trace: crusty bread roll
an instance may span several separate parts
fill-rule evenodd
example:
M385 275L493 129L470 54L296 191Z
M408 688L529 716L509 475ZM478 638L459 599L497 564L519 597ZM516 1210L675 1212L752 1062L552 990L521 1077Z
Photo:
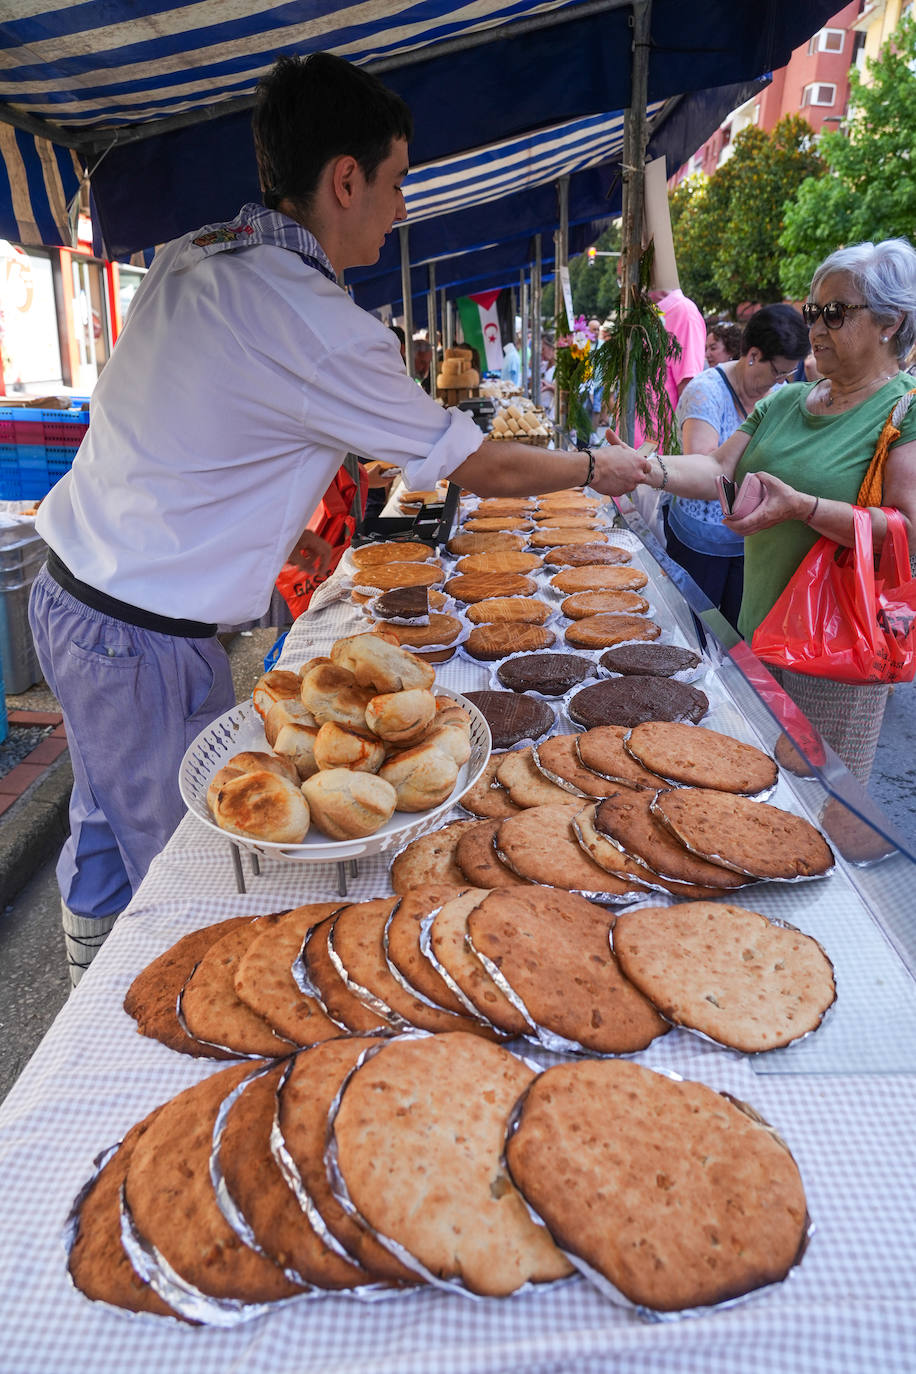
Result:
M298 674L286 670L272 669L263 675L254 686L252 693L253 707L263 721L275 702L283 698L296 698L299 694L300 686Z
M216 796L220 788L232 778L256 771L268 771L289 781L297 786L299 781L295 767L287 759L279 758L273 753L257 751L243 751L231 758L213 777L208 787L207 802L209 808L214 814Z
M422 736L436 716L436 699L430 691L420 688L381 694L372 698L366 708L366 722L370 729L383 740L398 744L412 743Z
M372 835L393 816L397 801L397 793L392 785L375 774L356 771L344 768L334 768L320 771L301 786L309 807L315 827L331 839L340 840Z
M226 782L217 792L213 816L220 827L230 833L269 842L293 844L302 842L308 832L310 817L308 805L298 786L273 772L263 770L242 774Z
M317 656L308 660L300 666L297 671L300 682L310 672L312 668L325 664L331 663L331 659L326 656Z
M469 726L464 726L457 720L448 720L440 724L438 717L428 729L420 743L432 745L448 755L459 768L469 759L471 751L470 734Z
M338 640L331 649L331 656L336 666L351 671L360 687L373 687L373 694L397 692L417 688L431 688L435 679L435 671L431 665L424 663L411 653L390 640L383 631L371 631Z
M365 729L365 708L375 692L370 688L358 684L353 674L347 667L331 663L318 665L303 678L301 686L301 700L320 725L332 720L359 729Z
M276 755L292 764L300 782L311 776L319 768L315 756L315 743L320 729L316 723L308 724L291 721L280 728L274 743L274 751Z
M273 749L280 731L285 725L292 724L311 726L317 725L314 718L298 696L294 698L284 698L275 702L268 712L264 722L264 731L268 743Z
M379 740L346 728L334 721L328 721L318 730L314 745L314 758L318 769L345 768L372 773L376 773L385 760L386 752L384 744Z
M458 776L459 766L452 757L434 744L425 742L398 753L383 765L378 776L393 785L397 795L397 810L407 812L425 811L445 801L454 787Z

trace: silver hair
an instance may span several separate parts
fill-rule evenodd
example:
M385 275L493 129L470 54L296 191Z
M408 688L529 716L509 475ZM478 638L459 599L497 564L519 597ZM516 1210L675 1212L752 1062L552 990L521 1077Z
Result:
M850 275L856 287L862 294L869 311L879 324L890 326L903 313L903 322L893 337L897 358L901 364L905 361L916 343L916 251L906 238L896 238L877 243L863 242L837 250L825 259L814 273L811 285L812 297L826 276L843 271Z

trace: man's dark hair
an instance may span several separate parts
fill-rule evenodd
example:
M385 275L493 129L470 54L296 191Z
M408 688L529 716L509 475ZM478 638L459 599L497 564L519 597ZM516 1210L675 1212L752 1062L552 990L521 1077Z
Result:
M263 201L272 210L286 197L305 210L316 189L322 170L331 159L347 155L355 158L368 182L372 180L380 163L389 155L394 139L410 140L414 129L411 114L405 102L369 73L329 53L314 53L307 57L281 57L258 84L253 121L254 142Z
M754 314L745 326L742 338L741 355L746 355L751 347L757 347L766 361L778 356L797 360L806 357L810 347L807 329L799 312L792 306L781 303L765 306Z

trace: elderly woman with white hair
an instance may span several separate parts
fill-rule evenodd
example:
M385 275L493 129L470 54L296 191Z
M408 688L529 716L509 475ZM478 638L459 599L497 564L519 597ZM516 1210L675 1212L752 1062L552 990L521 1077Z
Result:
M748 514L727 524L745 539L744 591L738 625L748 643L818 537L824 536L848 548L854 544L853 506L859 502L869 510L875 553L880 551L888 526L882 507L895 507L904 517L911 554L916 548L916 405L902 417L914 379L903 371L916 342L916 252L905 239L853 245L831 254L815 272L803 313L820 380L783 386L760 401L744 423L709 455L646 455L645 470L647 485L686 497L713 499L721 473L739 483L750 472L758 474L763 500ZM870 775L888 688L871 684L851 685L775 669L773 673L849 769L864 783ZM866 494L860 491L886 420L902 396L896 420L900 438L891 444L881 477ZM621 441L609 430L611 443Z

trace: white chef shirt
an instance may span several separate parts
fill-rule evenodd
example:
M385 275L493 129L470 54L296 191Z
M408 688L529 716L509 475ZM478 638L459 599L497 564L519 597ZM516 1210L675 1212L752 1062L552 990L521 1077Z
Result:
M482 435L468 413L440 408L406 374L395 337L381 322L357 306L341 287L287 248L265 243L239 251L202 254L193 247L194 233L161 249L133 301L127 323L94 391L90 427L72 467L42 502L35 527L75 577L115 598L161 615L224 624L256 619L265 612L277 574L348 452L401 465L412 489L430 489L480 447Z

